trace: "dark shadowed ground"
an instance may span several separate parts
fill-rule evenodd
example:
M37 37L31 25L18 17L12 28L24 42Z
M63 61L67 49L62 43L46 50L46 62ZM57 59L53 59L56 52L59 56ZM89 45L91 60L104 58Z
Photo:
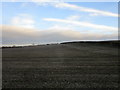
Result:
M68 44L48 45L44 45L31 47L15 48L5 48L2 50L3 56L2 64L3 66L3 74L2 87L5 88L118 88L118 80L119 76L118 69L118 47L116 46L104 45L100 44L88 43L80 43L78 44Z

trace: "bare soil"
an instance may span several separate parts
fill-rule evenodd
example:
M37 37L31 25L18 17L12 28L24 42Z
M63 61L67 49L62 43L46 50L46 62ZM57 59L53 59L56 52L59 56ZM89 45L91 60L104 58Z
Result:
M2 88L117 88L119 87L118 82L119 76L118 69L119 65L118 60L119 56L118 55L118 47L110 46L112 47L102 45L85 43L83 44L65 44L47 45L43 45L30 47L14 48L6 48L2 50L3 57L2 64L2 76L3 74L2 81Z

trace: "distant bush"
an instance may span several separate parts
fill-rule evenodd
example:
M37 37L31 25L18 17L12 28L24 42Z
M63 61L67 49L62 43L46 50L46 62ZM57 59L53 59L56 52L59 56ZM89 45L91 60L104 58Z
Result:
M2 49L9 48L23 48L23 46L3 46Z

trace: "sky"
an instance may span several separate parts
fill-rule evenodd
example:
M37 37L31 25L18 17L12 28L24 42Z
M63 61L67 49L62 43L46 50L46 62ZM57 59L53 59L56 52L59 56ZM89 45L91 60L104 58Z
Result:
M43 1L36 2L32 0L31 2L2 2L2 13L0 17L1 20L2 18L2 22L0 22L0 26L2 29L2 44L5 45L29 44L35 43L36 44L51 43L55 43L67 41L71 41L92 40L114 40L118 39L118 3L116 2L41 2Z

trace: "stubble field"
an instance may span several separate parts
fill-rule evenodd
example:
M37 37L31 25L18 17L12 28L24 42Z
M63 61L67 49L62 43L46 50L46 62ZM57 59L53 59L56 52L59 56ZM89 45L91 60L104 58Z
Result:
M65 44L47 45L43 45L30 47L16 48L4 48L2 51L3 56L2 59L2 88L118 88L118 81L119 77L118 68L118 47L112 46L97 45L93 43L92 44L86 43L81 43L79 44Z

